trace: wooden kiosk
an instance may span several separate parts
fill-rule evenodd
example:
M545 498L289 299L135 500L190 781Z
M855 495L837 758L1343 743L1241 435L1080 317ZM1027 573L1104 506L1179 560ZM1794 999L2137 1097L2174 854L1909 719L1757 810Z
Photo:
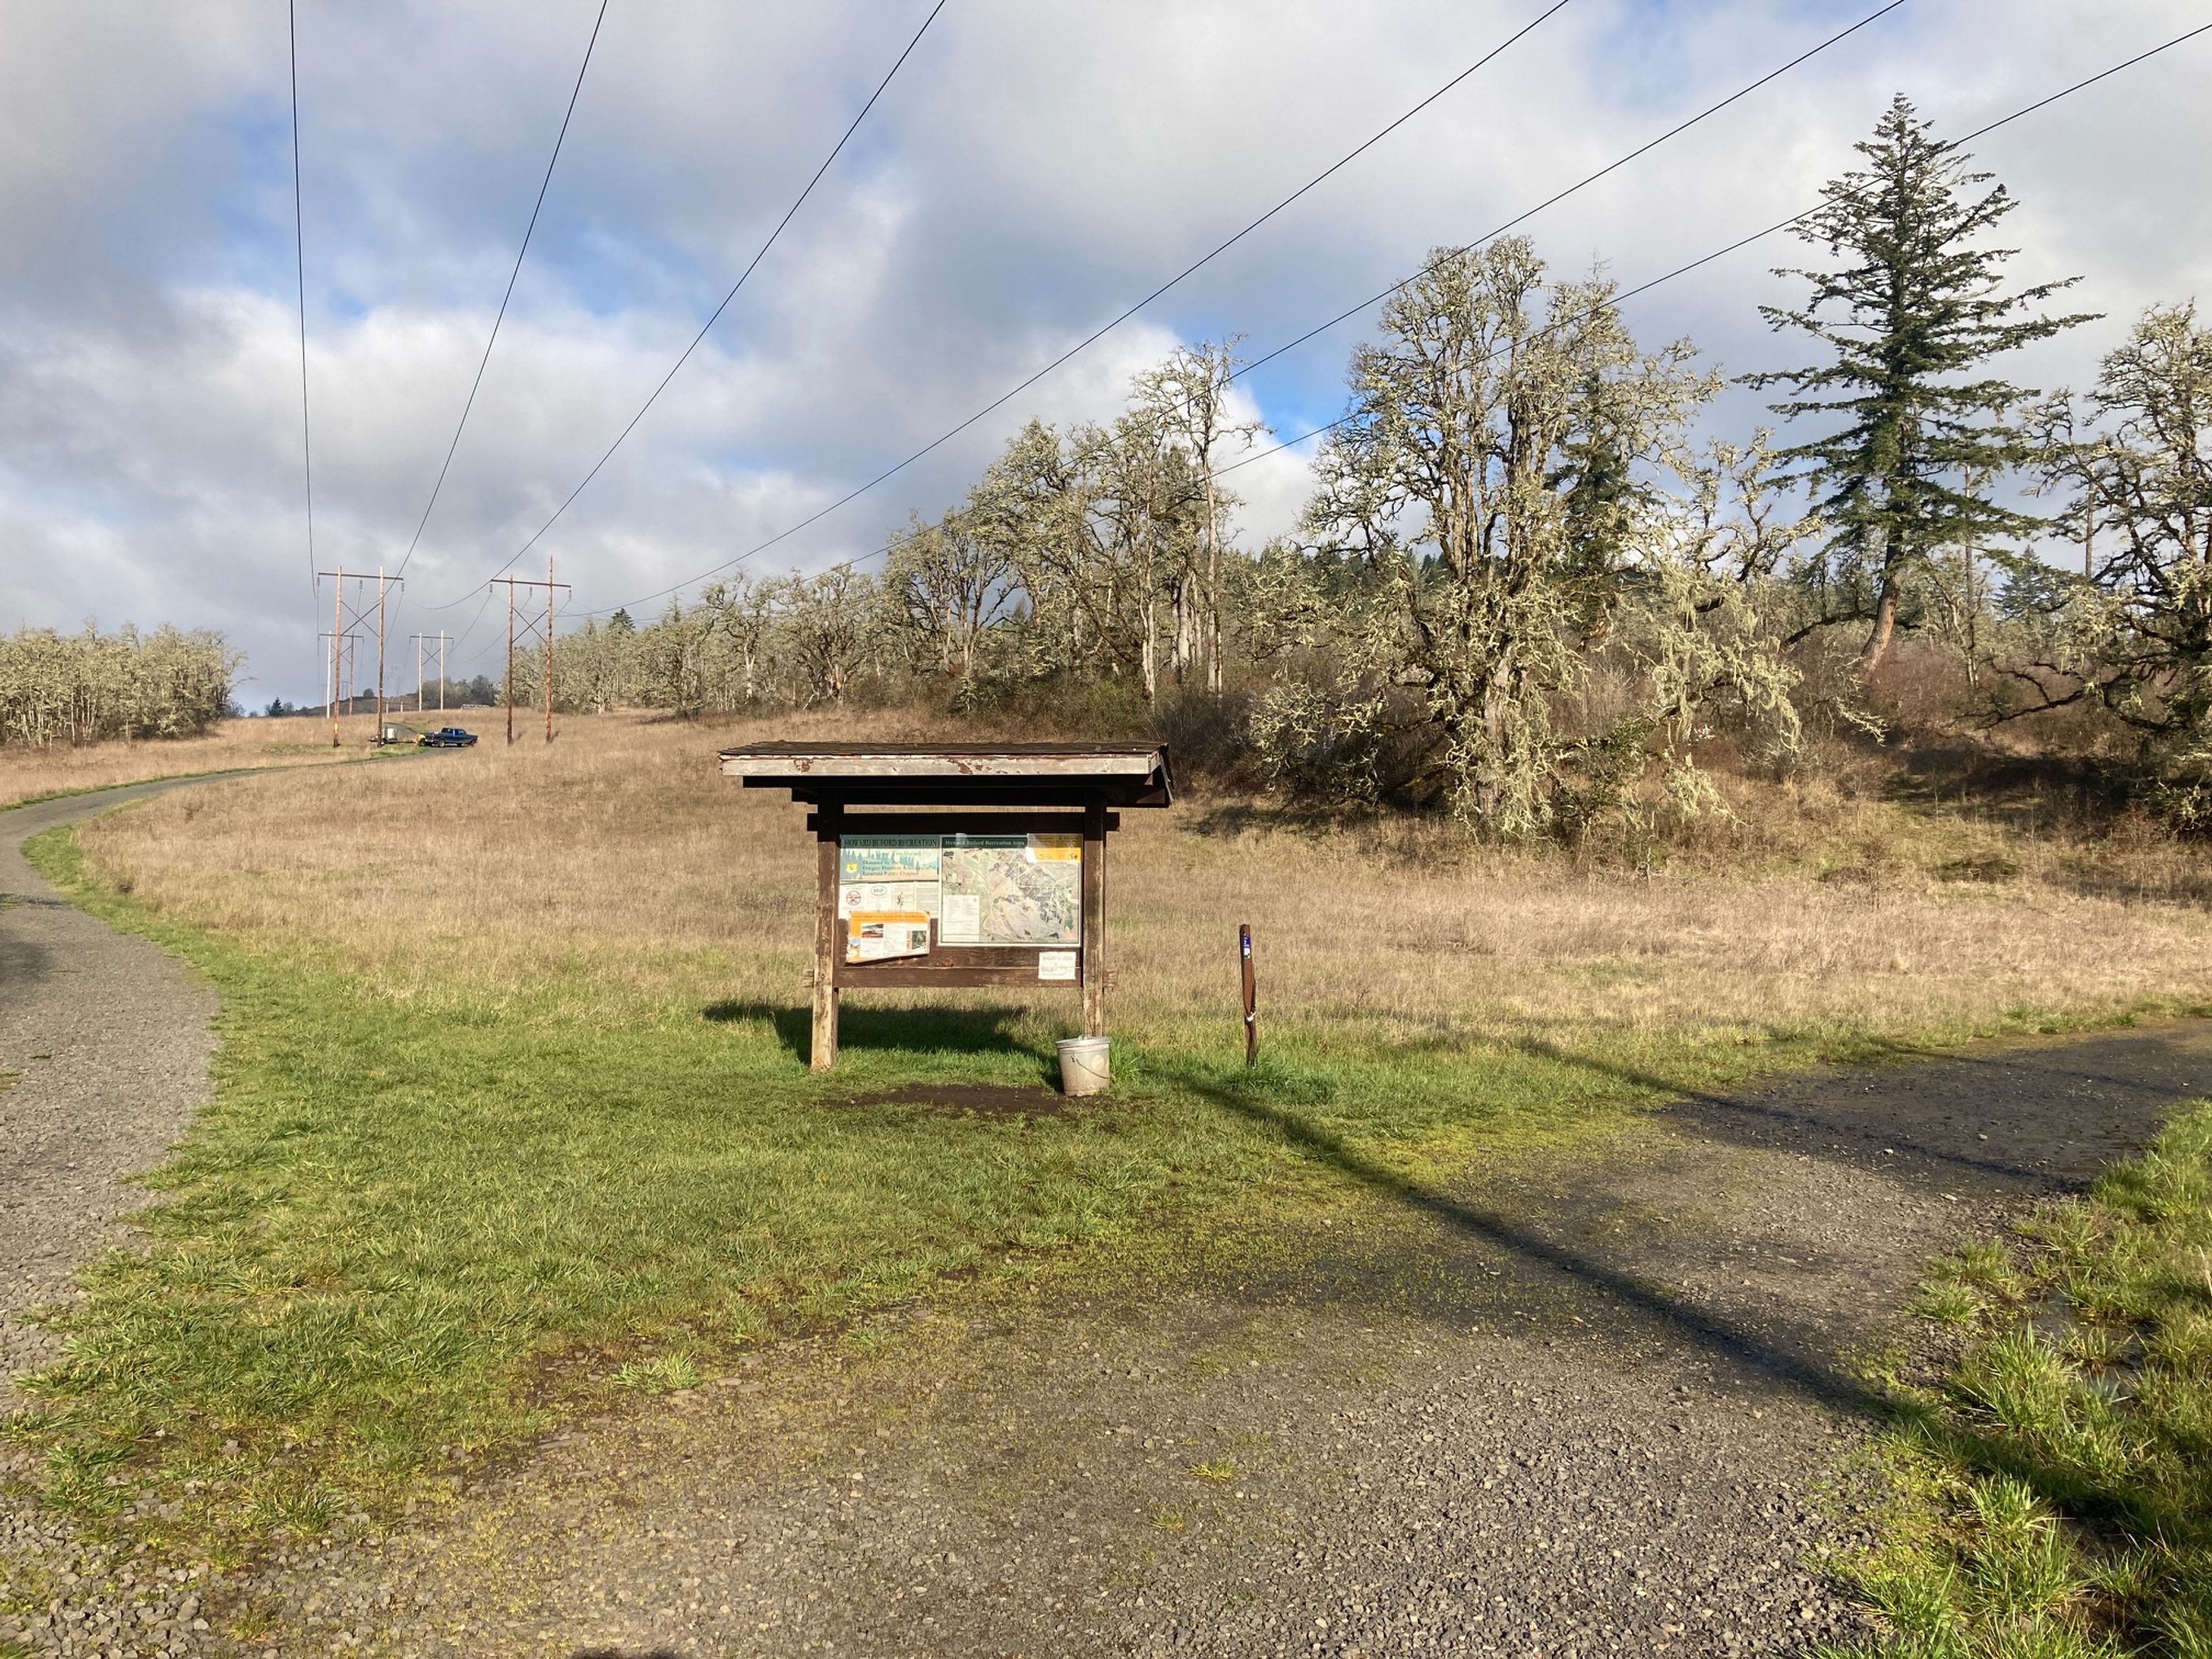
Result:
M818 891L811 1063L819 1072L836 1063L840 994L847 988L937 988L1057 985L1081 990L1084 1035L1104 1036L1104 838L1119 825L1118 808L1167 806L1172 788L1167 749L1155 743L908 745L781 742L722 750L721 771L750 788L781 788L814 807L805 822L818 841Z

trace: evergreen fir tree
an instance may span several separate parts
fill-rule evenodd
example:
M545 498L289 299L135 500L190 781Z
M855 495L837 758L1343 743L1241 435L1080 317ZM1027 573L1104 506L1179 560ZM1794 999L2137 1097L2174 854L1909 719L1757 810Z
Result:
M2039 303L2077 278L2002 293L2001 266L2016 250L1980 246L1980 238L2017 205L2002 185L1977 196L1991 174L1970 170L1970 157L1939 140L1901 94L1857 149L1869 164L1828 184L1822 206L1801 223L1797 234L1844 259L1835 271L1781 269L1775 274L1809 279L1813 295L1804 310L1760 307L1772 327L1803 330L1834 353L1824 364L1746 377L1751 386L1786 385L1797 395L1771 407L1787 418L1842 416L1838 429L1781 452L1780 459L1813 487L1814 508L1831 528L1823 566L1814 573L1827 594L1820 622L1870 621L1863 662L1870 670L1889 648L1904 585L1937 549L2030 530L2036 521L1992 500L1993 482L2029 458L2027 443L2005 416L2032 392L1976 370L1988 360L2091 319L2033 315Z

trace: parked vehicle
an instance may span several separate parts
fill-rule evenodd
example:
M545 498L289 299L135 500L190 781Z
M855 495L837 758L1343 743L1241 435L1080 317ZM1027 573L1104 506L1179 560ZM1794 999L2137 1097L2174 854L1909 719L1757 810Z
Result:
M422 734L417 741L420 747L457 748L474 745L478 740L477 735L462 728L449 726Z

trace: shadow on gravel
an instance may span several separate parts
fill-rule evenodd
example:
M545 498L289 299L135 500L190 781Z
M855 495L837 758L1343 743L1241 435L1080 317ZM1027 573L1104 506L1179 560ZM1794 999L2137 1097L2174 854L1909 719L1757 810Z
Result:
M1513 1217L1430 1188L1370 1158L1286 1109L1196 1077L1179 1079L1183 1087L1219 1107L1279 1132L1293 1145L1369 1188L1468 1236L1512 1253L1525 1263L1559 1274L1562 1283L1603 1292L1646 1316L1674 1336L1735 1364L1758 1370L1839 1412L1873 1413L1881 1404L1876 1395L1811 1349L1784 1341L1743 1322L1700 1308L1588 1253L1546 1237Z
M1725 1144L1793 1152L1883 1169L1928 1184L1997 1198L2033 1197L2078 1189L2109 1165L2148 1146L2175 1106L2212 1093L2212 1024L2193 1020L2148 1033L2139 1030L2052 1043L1942 1054L1893 1049L1891 1066L1777 1082L1729 1097L1685 1091L1669 1079L1527 1041L1522 1050L1676 1097L1666 1115L1674 1125Z
M577 1650L572 1655L571 1659L682 1659L675 1649L665 1648L646 1650L627 1650L614 1648L600 1647Z
M1690 1142L1788 1152L1879 1171L1933 1190L2013 1204L2078 1188L2112 1163L2148 1144L2179 1103L2212 1094L2212 1022L2187 1022L2159 1030L1935 1056L1869 1071L1780 1081L1733 1097L1688 1094L1668 1079L1531 1042L1526 1051L1641 1086L1673 1101L1663 1119ZM1274 1129L1309 1155L1389 1199L1555 1278L1557 1286L1595 1290L1641 1313L1676 1340L1770 1376L1838 1410L1875 1411L1879 1398L1834 1364L1821 1333L1764 1318L1756 1323L1696 1304L1558 1235L1557 1223L1572 1224L1578 1206L1555 1195L1531 1220L1431 1188L1387 1167L1280 1103L1194 1075L1182 1085L1222 1109Z

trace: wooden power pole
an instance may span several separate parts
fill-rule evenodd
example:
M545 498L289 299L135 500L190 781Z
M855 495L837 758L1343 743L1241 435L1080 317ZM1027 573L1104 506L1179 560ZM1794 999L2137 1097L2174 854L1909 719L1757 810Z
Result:
M350 684L360 635L355 632L341 635L319 634L318 641L331 640L331 655L326 665L326 706L331 714L335 743L337 710Z
M417 633L410 636L417 646L417 714L426 712L424 661L427 648L434 647L439 670L441 713L446 711L447 667L447 655L450 637L444 630L434 635Z
M333 748L340 745L337 689L341 656L340 640L352 638L351 629L365 629L373 618L377 644L376 690L377 715L376 741L382 742L385 712L385 663L388 591L393 586L404 586L404 579L379 571L375 575L348 573L342 568L316 573L334 579L332 671L333 695L331 705L331 738ZM349 591L349 582L363 590L374 583L374 597ZM349 666L351 653L349 649L344 654ZM346 701L349 708L352 699L349 688Z
M545 741L550 744L553 739L554 643L557 591L567 591L569 585L555 582L553 556L548 556L548 575L543 581L507 575L493 579L489 587L507 586L508 618L505 683L503 690L507 744L514 742L514 671L518 637L526 646L535 638L543 649L543 693ZM544 594L543 614L536 617L518 607L516 589L542 589Z
M377 634L376 741L380 744L384 741L386 713L385 681L386 649L386 579L380 566L376 602Z
M340 682L339 668L341 641L343 637L343 594L344 576L341 567L334 585L333 628L330 635L332 652L330 691L327 707L331 727L331 742L333 748L340 747L337 696Z

